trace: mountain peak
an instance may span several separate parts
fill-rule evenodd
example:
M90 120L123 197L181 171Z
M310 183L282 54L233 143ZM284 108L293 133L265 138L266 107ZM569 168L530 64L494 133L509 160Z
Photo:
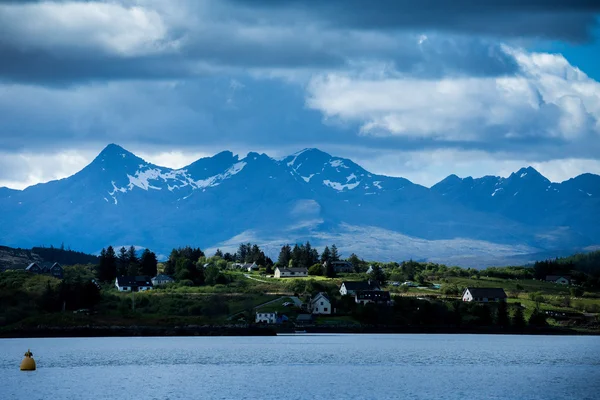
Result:
M547 182L547 178L546 178L534 168L530 166L519 169L519 170L511 175L509 178L513 178L526 179L530 180L533 179L541 179Z

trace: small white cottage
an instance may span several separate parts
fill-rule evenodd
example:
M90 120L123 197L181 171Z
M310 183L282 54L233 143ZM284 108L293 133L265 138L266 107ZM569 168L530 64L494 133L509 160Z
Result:
M469 302L495 302L506 301L507 297L505 291L501 288L482 288L468 287L463 291L462 301Z
M283 278L292 277L290 278L299 277L307 277L308 275L308 269L306 268L281 268L277 267L275 270L274 277L277 278Z
M256 315L255 321L256 323L260 323L275 324L277 321L277 312L257 312Z
M313 314L332 314L332 307L331 302L326 293L320 292L311 300L310 305L310 309Z

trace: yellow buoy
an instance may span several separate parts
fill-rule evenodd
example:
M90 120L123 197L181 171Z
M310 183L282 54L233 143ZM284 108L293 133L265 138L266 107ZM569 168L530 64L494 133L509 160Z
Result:
M23 371L32 371L36 370L36 365L35 361L32 357L33 355L29 349L28 350L24 355L25 357L22 361L20 366L20 370Z

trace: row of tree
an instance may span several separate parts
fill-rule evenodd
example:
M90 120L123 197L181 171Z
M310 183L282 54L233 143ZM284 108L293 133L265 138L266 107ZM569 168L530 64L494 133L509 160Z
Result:
M122 247L117 255L113 247L108 245L108 248L102 250L99 258L97 272L98 279L103 282L114 281L117 276L139 276L137 275L154 276L157 274L157 267L158 263L156 255L148 249L144 250L139 258L136 250L133 245L128 249Z
M329 264L334 261L339 261L340 257L338 250L335 244L330 248L326 246L321 254L307 241L305 244L295 244L293 248L288 244L282 246L278 257L277 264L278 266L300 268L307 268L307 269L316 264Z

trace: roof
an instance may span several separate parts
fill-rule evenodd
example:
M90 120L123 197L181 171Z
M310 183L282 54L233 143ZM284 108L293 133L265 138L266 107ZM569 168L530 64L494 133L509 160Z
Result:
M346 290L356 291L360 291L380 289L378 288L380 287L376 282L372 281L345 281L341 284L345 286Z
M570 276L568 275L547 275L546 277L546 281L555 281L561 278L566 278L564 279L570 280Z
M464 290L469 290L469 291L473 297L478 298L507 298L505 291L501 288L482 288L468 287Z
M390 293L387 291L377 291L369 290L367 291L358 291L356 294L356 298L359 300L369 300L377 302L378 301L389 301L391 300Z
M152 279L152 280L156 280L160 281L164 280L173 281L175 280L171 277L167 275L163 274L159 274L153 278Z
M153 286L150 278L146 276L121 276L117 278L117 282L118 286Z
M28 270L28 271L32 269L37 266L39 268L40 268L38 264L36 263L31 263L27 268L26 266L26 270Z
M316 302L319 298L323 297L324 298L328 301L330 301L328 296L327 293L323 292L319 292L318 294L314 296L311 300L311 304L312 303Z
M51 266L51 269L56 267L61 268L62 268L60 264L56 262Z
M279 268L278 266L279 271L282 272L303 272L307 273L308 271L308 269L306 268Z

